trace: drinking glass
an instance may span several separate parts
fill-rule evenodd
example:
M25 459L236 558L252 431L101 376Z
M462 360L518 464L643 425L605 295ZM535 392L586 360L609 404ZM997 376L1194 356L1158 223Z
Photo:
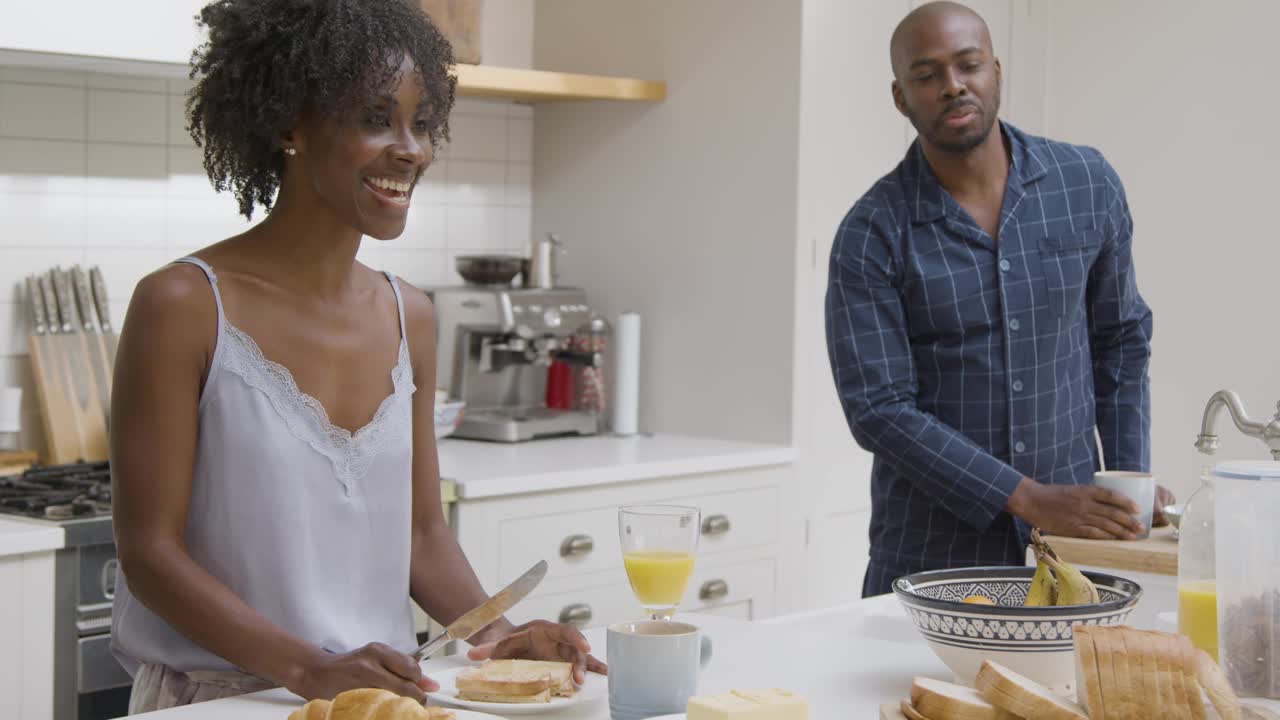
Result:
M701 524L701 513L698 508L666 505L639 505L619 508L619 533L625 569L634 594L651 619L669 621L684 592L694 565Z

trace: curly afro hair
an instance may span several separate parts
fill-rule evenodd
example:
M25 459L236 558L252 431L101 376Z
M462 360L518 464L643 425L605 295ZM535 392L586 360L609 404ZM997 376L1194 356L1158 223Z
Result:
M203 152L205 169L216 191L232 190L242 215L251 220L255 204L269 211L282 179L284 163L279 140L305 113L326 116L348 112L386 93L399 69L390 61L407 56L416 66L416 78L428 99L427 122L433 146L448 138L448 117L454 101L456 79L449 71L453 62L452 47L424 13L407 0L215 0L202 9L196 20L209 31L209 40L192 53L190 78L198 81L187 97L187 129Z

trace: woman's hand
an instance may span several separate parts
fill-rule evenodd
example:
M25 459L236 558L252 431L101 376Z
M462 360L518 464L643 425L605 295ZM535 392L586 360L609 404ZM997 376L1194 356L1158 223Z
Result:
M499 640L476 646L469 651L468 656L471 660L498 659L512 658L569 662L573 664L573 675L575 683L582 685L587 671L607 675L607 665L590 655L590 645L580 631L571 625L539 620L516 627L507 635Z
M439 685L423 675L417 662L411 657L381 643L371 643L351 652L343 654L319 652L304 665L297 681L289 684L288 689L305 699L331 699L344 690L362 688L382 688L424 703L426 692L437 690Z

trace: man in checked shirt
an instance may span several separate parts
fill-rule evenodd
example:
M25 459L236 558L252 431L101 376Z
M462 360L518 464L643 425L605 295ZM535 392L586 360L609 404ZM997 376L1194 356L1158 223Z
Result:
M1099 538L1133 538L1141 529L1130 499L1090 484L1097 467L1095 425L1100 433L1109 470L1149 470L1150 409L1148 374L1153 315L1138 292L1132 258L1132 222L1121 181L1099 151L1031 136L997 119L1002 73L984 20L962 5L939 1L919 7L902 20L891 40L894 103L919 132L903 161L857 202L840 225L831 254L826 313L827 339L834 377L853 437L875 456L872 473L871 554L863 596L888 592L894 578L920 570L981 565L1022 565L1031 526L1053 534ZM1166 522L1159 508L1173 499L1166 489L1158 488L1154 524Z

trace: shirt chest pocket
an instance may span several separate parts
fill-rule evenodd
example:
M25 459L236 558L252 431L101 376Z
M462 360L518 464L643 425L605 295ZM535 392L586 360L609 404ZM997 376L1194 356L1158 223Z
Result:
M1047 294L1048 311L1055 317L1074 317L1083 310L1090 271L1100 252L1103 238L1098 230L1086 230L1074 234L1042 238L1040 242L1040 253Z

